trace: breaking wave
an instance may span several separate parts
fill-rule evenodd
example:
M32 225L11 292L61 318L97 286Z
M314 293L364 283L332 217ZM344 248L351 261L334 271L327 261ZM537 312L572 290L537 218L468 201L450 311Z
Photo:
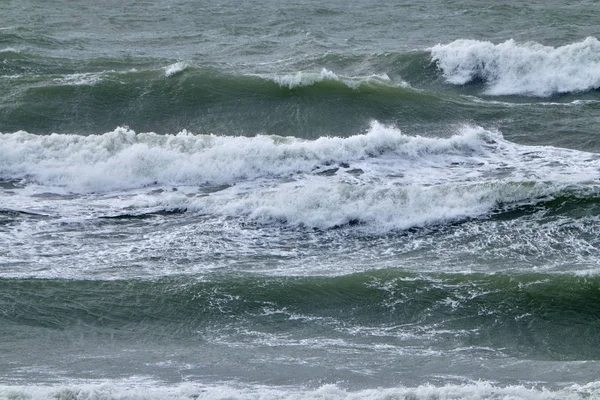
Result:
M34 400L52 398L60 400L84 400L99 399L108 400L117 399L121 400L164 399L206 399L217 400L221 399L240 400L298 400L302 399L335 400L348 400L367 399L376 400L393 399L451 399L471 400L494 399L529 400L570 400L589 399L600 395L599 382L592 382L585 385L573 385L563 389L553 390L519 385L502 387L489 382L478 382L462 384L450 384L442 386L424 385L412 388L406 387L371 389L356 391L350 391L332 384L313 389L302 389L261 386L242 388L231 386L207 386L190 383L181 384L176 386L161 386L145 383L134 385L123 383L82 384L78 385L24 387L20 386L0 386L0 399L29 399Z
M456 85L463 85L470 82L483 81L487 87L486 94L493 95L521 95L547 97L558 94L595 90L600 87L600 41L592 36L582 41L559 47L548 47L535 42L519 43L512 40L497 44L486 41L460 39L445 45L439 44L431 48L432 61L436 62L447 82Z
M0 180L65 192L106 194L149 187L169 189L149 197L142 197L133 205L168 210L187 210L209 215L247 218L258 223L282 223L326 229L349 224L367 225L381 231L436 224L483 216L504 205L521 205L544 201L567 190L576 192L597 184L600 161L594 154L550 147L521 146L507 141L497 132L466 126L450 137L438 138L405 135L397 129L374 122L366 133L345 138L327 137L312 140L275 136L240 137L190 134L187 130L174 135L138 133L123 127L102 135L81 136L57 134L42 136L21 132L1 135L0 145Z
M357 89L363 85L375 85L388 86L392 87L397 86L406 88L410 86L402 80L400 83L392 83L387 74L376 75L372 75L364 77L349 77L341 76L325 68L323 68L319 73L301 72L294 74L266 76L266 78L276 82L280 87L284 87L290 89L307 86L311 86L323 82L336 82L341 83L352 89Z

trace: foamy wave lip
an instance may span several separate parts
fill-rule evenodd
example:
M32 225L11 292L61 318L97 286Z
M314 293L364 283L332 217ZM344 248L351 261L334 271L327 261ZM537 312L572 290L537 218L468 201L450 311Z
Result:
M403 81L393 84L387 74L377 74L361 77L349 77L341 76L325 68L318 73L310 72L298 72L294 74L270 76L265 77L273 81L283 88L291 89L309 86L322 82L330 81L335 82L339 82L353 89L357 89L364 84L375 83L391 85L395 85L401 87L409 87L409 84ZM265 76L260 76L264 78Z
M521 95L547 97L556 94L588 91L600 88L600 41L592 36L582 41L556 48L532 42L518 44L513 39L497 45L487 41L469 40L457 40L445 45L439 44L430 49L433 61L437 63L448 83L460 85L479 79L484 81L487 86L486 95Z
M346 138L324 137L313 141L275 136L237 137L206 135L194 135L186 131L173 135L158 135L154 133L137 133L126 128L120 128L106 134L85 136L52 134L48 136L33 135L23 131L10 134L2 134L0 144L0 177L7 179L28 179L39 184L64 186L76 192L103 192L121 189L130 189L152 184L177 185L232 184L259 179L285 179L309 174L317 168L334 163L351 163L376 158L386 154L395 155L399 162L411 162L427 154L431 157L439 157L442 163L453 158L484 152L487 138L492 134L486 131L475 129L449 139L437 139L406 136L396 129L383 126L375 122L367 133Z
M373 400L396 399L450 399L473 400L494 399L527 400L575 400L597 398L600 394L600 382L591 382L585 385L575 385L553 390L544 388L519 385L500 386L489 382L482 381L473 383L436 385L428 384L415 387L406 387L367 389L356 391L347 390L333 384L324 385L315 389L258 385L251 386L205 385L190 383L168 386L153 384L134 385L108 382L100 384L89 383L85 384L43 386L0 386L0 397L11 399L25 398L34 400L51 398L84 400L85 399L118 399L122 400L145 399L188 399L192 398L201 400L216 399L251 400L297 400L302 399L313 400L348 400L369 399Z
M172 64L164 68L165 70L165 75L166 77L170 77L179 73L183 71L189 67L189 64L186 62L179 62Z

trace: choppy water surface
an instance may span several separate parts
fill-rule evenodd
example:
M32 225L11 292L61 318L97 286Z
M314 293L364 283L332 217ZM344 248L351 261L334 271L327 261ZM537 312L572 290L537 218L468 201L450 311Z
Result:
M3 6L0 30L0 399L121 399L180 398L291 399L402 398L411 399L590 399L600 397L599 309L600 123L600 44L593 2L480 5L476 2L275 2L192 2L178 1L130 3L103 1L96 4L12 2Z

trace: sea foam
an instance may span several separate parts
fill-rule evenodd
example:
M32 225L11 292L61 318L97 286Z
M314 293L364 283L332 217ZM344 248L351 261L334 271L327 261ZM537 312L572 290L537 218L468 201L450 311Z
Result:
M162 399L207 399L216 400L220 399L241 400L289 400L312 399L326 400L391 399L415 399L479 400L486 399L523 400L574 400L595 398L600 395L600 383L592 382L585 385L574 385L559 389L533 388L520 385L508 386L498 386L488 382L481 382L461 384L433 385L423 385L416 387L405 387L370 389L350 391L331 384L312 389L261 386L257 385L252 387L214 386L186 383L174 386L161 386L148 384L138 385L112 384L108 382L101 384L88 384L56 386L0 386L0 399L30 399L34 400L52 398L63 400L117 399L121 400Z
M113 71L105 71L101 73L87 73L71 74L63 76L64 77L54 79L53 82L60 85L77 86L92 86L102 81L103 77L108 73L116 73Z
M375 74L367 76L345 76L339 75L325 68L318 72L298 72L294 74L263 76L259 76L271 80L281 86L279 87L292 89L302 87L311 86L323 82L338 82L352 89L358 89L361 85L368 84L380 84L392 86L409 87L408 83L401 81L398 83L393 83L387 74Z
M545 186L498 185L441 185L433 187L424 187L419 185L397 186L386 184L375 184L367 186L340 183L335 184L323 181L301 184L288 184L280 186L275 190L253 191L245 193L234 193L191 200L179 196L169 198L164 208L176 207L204 213L237 217L242 216L262 224L283 223L293 226L304 226L321 229L327 229L356 224L362 225L362 229L375 234L431 225L438 225L485 215L499 204L526 201L550 194L558 189Z
M399 130L374 123L368 132L346 138L324 137L313 141L288 137L272 136L241 137L206 135L195 135L185 131L172 135L160 135L153 133L138 133L126 128L120 128L102 135L83 136L55 134L44 136L31 134L22 131L10 134L0 134L0 177L4 179L24 179L41 184L64 186L76 192L99 192L140 187L150 184L180 185L229 184L261 178L288 178L313 171L333 163L346 163L377 158L385 154L398 156L398 162L414 159L433 157L447 160L484 152L485 135L493 135L486 131L472 130L447 139L412 137L402 134Z
M176 63L169 65L168 66L164 68L166 77L170 77L179 73L183 71L189 67L189 64L186 62L176 62Z
M430 49L432 59L439 67L448 83L461 85L478 80L484 81L487 87L486 94L493 95L521 95L547 97L556 94L588 91L600 88L600 41L592 36L582 41L555 48L532 42L520 43L510 40L496 45L488 41L470 40L457 40L448 44L439 44Z
M593 154L549 147L522 146L506 141L500 133L469 126L461 127L453 137L437 138L405 135L397 129L374 122L366 133L345 138L327 137L312 140L275 136L237 137L192 134L184 131L174 135L138 133L122 127L100 136L54 135L42 136L21 132L1 135L0 144L0 179L41 187L40 191L59 189L63 192L86 194L108 194L151 187L168 189L151 196L133 196L130 206L135 208L191 211L213 216L242 218L265 224L278 223L327 229L339 226L357 224L381 232L484 216L503 205L537 202L576 185L584 187L597 185L600 162Z

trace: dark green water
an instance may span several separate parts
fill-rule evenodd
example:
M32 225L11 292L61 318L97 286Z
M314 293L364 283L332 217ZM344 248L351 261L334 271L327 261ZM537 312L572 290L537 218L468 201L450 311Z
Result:
M249 326L264 334L273 334L285 340L301 340L319 335L367 344L374 331L381 330L376 344L389 342L391 346L398 346L398 334L415 335L412 341L439 330L442 340L430 338L420 345L427 350L444 350L470 346L500 348L508 355L545 360L597 360L600 353L589 350L598 346L599 296L598 279L536 274L518 275L413 275L390 269L337 277L277 278L224 277L209 283L195 282L188 279L165 279L151 282L137 281L96 282L52 280L7 280L2 282L2 307L11 311L5 326L18 332L25 326L87 335L102 331L117 340L159 342L167 338L202 342L215 326L226 326L218 335L221 340L230 335L243 342ZM23 301L23 293L32 293Z

